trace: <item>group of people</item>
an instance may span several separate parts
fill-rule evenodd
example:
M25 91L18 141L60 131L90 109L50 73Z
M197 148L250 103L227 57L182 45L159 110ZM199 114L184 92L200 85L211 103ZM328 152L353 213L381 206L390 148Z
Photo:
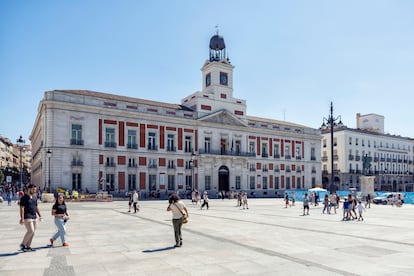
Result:
M351 194L350 193L343 203L343 216L342 220L346 221L349 220L355 220L362 221L364 220L363 215L364 210L365 212L365 207L360 200L358 202L356 197ZM322 213L332 214L331 213L333 209L336 215L336 211L339 207L339 197L335 192L329 196L327 193L324 197L323 203L324 207ZM309 212L311 199L308 195L308 193L305 193L303 199L303 216L309 215Z
M365 210L365 207L360 200L358 202L356 197L351 194L349 194L347 198L347 199L344 200L343 205L343 220L346 221L358 219L358 221L362 220L363 221L364 219L362 215Z
M38 218L41 222L43 218L38 206L37 187L30 183L27 187L27 192L20 199L20 224L25 226L26 232L20 245L20 249L24 252L31 251L35 251L31 246L35 234ZM55 241L60 238L63 246L70 246L66 241L66 224L70 217L68 210L66 206L63 194L59 194L56 199L51 211L51 214L54 218L55 225L56 225L58 230L50 239L50 245L53 246Z

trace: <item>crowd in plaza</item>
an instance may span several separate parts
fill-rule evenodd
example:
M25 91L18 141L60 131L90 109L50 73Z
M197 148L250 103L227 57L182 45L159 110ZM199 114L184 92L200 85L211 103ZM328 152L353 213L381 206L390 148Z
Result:
M341 198L337 193L328 194L324 193L321 200L318 192L305 192L303 196L298 196L295 191L284 192L283 204L285 208L290 208L296 206L296 201L302 201L303 205L303 216L310 215L311 206L316 207L322 204L324 208L318 208L322 214L337 214L338 209L342 208L342 221L364 221L364 213L367 208L371 208L371 204L372 200L370 195L366 196L364 202L354 194L350 193L346 196ZM35 186L31 184L27 186L26 193L17 187L8 187L2 194L6 194L9 206L14 202L20 205L20 223L26 227L26 232L20 245L20 249L25 252L32 251L31 245L36 229L36 223L43 218L36 203L41 197L41 191ZM69 246L66 239L66 224L70 217L65 202L66 197L64 193L55 193L55 202L51 210L57 230L50 239L50 246L54 245L56 240L60 238L63 246ZM181 229L183 224L187 222L189 215L186 206L179 196L180 190L169 195L168 199L169 203L167 210L172 212L172 221L174 232L175 242L175 247L181 247L183 243ZM236 206L242 210L249 209L247 192L227 192L221 191L217 197L224 201L226 197L230 200L237 200ZM200 210L214 208L210 203L209 196L207 191L201 192L194 190L191 194L191 201L192 205L199 206ZM140 209L139 201L141 200L140 192L135 189L125 194L128 198L128 212L138 213ZM403 201L397 194L393 206L401 206ZM185 193L183 198L187 198Z

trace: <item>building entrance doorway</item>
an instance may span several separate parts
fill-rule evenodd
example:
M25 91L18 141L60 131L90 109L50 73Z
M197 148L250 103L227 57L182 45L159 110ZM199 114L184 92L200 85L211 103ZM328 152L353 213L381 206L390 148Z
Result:
M225 166L221 166L219 169L218 173L219 185L219 192L224 191L229 191L229 169Z

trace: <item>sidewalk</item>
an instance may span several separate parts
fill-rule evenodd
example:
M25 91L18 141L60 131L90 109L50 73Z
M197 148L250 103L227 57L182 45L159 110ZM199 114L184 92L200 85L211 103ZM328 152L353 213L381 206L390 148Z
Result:
M236 206L236 200L210 200L210 210L201 210L188 200L184 200L190 212L190 222L183 226L183 247L173 248L174 239L170 213L166 211L167 201L142 201L140 213L128 213L127 201L92 203L88 202L66 203L72 216L68 224L68 247L62 247L59 239L54 248L48 246L49 240L56 229L50 214L52 203L39 203L45 221L39 223L32 246L37 251L24 253L17 250L25 232L24 226L19 225L18 205L0 204L0 275L83 275L284 275L412 275L414 268L414 205L405 205L401 208L373 204L364 214L365 221L341 221L343 211L338 208L338 214L322 214L322 206L311 206L310 216L302 216L302 202L286 209L282 199L249 199L249 210L242 210Z

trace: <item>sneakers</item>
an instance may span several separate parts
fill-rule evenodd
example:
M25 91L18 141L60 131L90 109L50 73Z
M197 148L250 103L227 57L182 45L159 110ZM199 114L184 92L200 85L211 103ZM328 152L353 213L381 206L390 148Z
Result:
M63 243L64 248L65 247L69 246L69 244L65 242L66 243Z
M53 246L54 244L54 240L52 239L50 239L50 245Z

